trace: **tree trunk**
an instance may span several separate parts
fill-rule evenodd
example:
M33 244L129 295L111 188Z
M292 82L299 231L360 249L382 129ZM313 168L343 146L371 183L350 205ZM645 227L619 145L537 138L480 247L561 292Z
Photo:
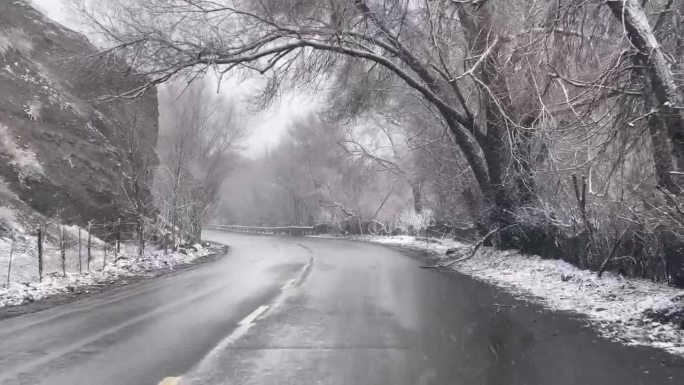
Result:
M655 173L658 185L663 187L673 194L677 195L681 192L681 188L676 182L673 174L674 168L672 153L672 146L667 129L666 124L657 112L648 116L648 123L649 133L651 140L652 154L654 163ZM635 71L643 81L645 94L644 103L647 111L657 111L658 103L650 80L646 74L646 69L648 66L648 56L641 53L639 53L632 58L635 65Z
M491 15L487 6L478 6L473 9L468 9L471 5L459 2L458 15L464 31L471 57L480 57L488 53L475 73L480 81L481 105L486 121L486 134L476 136L483 151L487 168L488 184L483 190L484 196L490 207L484 218L483 232L487 232L499 228L499 246L504 248L517 247L510 229L515 220L513 213L518 202L519 192L508 174L511 168L511 141L509 137L507 116L511 114L511 104L509 87L501 71L498 55L499 44L497 29L492 23Z
M661 243L663 246L664 258L666 266L666 271L668 276L669 282L673 285L680 287L684 287L684 241L680 240L676 233L668 230L661 231Z
M674 175L672 174L673 168L673 163L671 155L671 145L664 122L660 117L655 114L649 117L648 124L651 141L652 153L657 181L658 185L664 188L675 195L681 193L681 188L675 181ZM652 104L646 103L647 108Z
M176 218L177 216L176 211L174 206L172 213L171 235L172 251L176 251L177 247L175 246L177 245L176 238Z
M486 160L480 151L481 148L474 136L468 134L461 128L459 123L452 117L449 111L440 110L441 114L445 117L445 120L453 137L459 148L462 152L472 170L474 176L483 195L488 196L491 190L490 180L488 172L488 165Z
M140 215L138 218L137 229L138 235L137 233L138 243L138 258L142 258L144 251L144 220Z
M418 214L422 213L423 209L422 183L418 182L411 182L412 194L413 194L414 208L415 212ZM374 219L376 218L371 218Z
M202 242L202 221L198 222L197 227L196 242L201 244Z
M608 5L617 19L623 24L630 42L639 52L640 56L644 57L647 64L641 76L645 88L655 103L655 114L662 122L671 142L671 152L677 172L684 169L684 101L676 86L674 78L664 54L649 22L643 7L639 0L608 0ZM662 146L654 146L654 150L662 150Z

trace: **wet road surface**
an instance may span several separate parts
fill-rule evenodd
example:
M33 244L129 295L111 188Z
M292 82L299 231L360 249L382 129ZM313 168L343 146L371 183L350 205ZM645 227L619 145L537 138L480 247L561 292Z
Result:
M626 346L603 340L571 315L549 312L511 297L499 290L459 274L420 269L422 262L392 248L340 240L253 236L208 231L206 238L231 245L230 253L218 261L172 275L115 290L41 312L0 321L0 384L103 385L210 384L397 384L684 384L683 361L658 350Z

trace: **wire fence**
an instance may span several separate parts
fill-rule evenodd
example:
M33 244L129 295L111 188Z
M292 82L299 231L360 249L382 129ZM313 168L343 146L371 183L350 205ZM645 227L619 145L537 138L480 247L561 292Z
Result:
M315 234L315 228L312 226L286 226L272 227L254 226L232 225L228 225L210 224L205 227L209 229L237 232L260 234L287 235L294 236L299 236Z
M8 238L0 240L0 285L8 285L12 282L27 283L41 281L48 275L65 275L69 273L82 273L96 271L104 271L108 265L115 265L121 258L138 258L143 256L148 245L168 253L190 238L188 233L178 229L172 231L166 226L157 226L136 222L119 221L104 223L90 223L84 228L56 223L47 223L30 232L19 235L13 230Z
M12 268L17 268L17 264L23 262L25 256L35 254L37 245L29 239L25 237L17 235L15 231L12 231L6 245L2 245L2 256L1 260L6 260L7 264L6 269L2 269L6 272L6 278L5 283L9 286Z

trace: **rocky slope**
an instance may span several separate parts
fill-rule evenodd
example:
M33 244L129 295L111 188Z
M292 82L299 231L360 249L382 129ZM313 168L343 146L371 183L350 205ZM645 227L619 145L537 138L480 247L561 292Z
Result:
M142 79L128 70L124 63L112 58L106 62L95 59L96 48L82 35L52 21L21 0L3 0L0 4L0 158L0 206L13 208L24 212L26 207L48 217L59 216L64 222L84 225L89 219L101 222L115 218L129 203L124 189L134 172L128 152L133 139L140 147L134 159L155 164L158 116L156 92L149 92L138 100L107 99L142 83ZM16 207L17 198L26 204L25 208Z

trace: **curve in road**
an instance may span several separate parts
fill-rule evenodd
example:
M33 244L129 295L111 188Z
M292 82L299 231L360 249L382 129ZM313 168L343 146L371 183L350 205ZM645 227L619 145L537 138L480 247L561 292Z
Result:
M143 384L394 384L676 384L684 380L682 361L659 350L625 346L599 338L585 323L568 314L550 312L517 299L493 287L461 275L417 268L423 263L403 252L382 246L339 240L241 235L208 231L205 238L232 245L230 254L217 262L33 314L0 321L0 384Z

